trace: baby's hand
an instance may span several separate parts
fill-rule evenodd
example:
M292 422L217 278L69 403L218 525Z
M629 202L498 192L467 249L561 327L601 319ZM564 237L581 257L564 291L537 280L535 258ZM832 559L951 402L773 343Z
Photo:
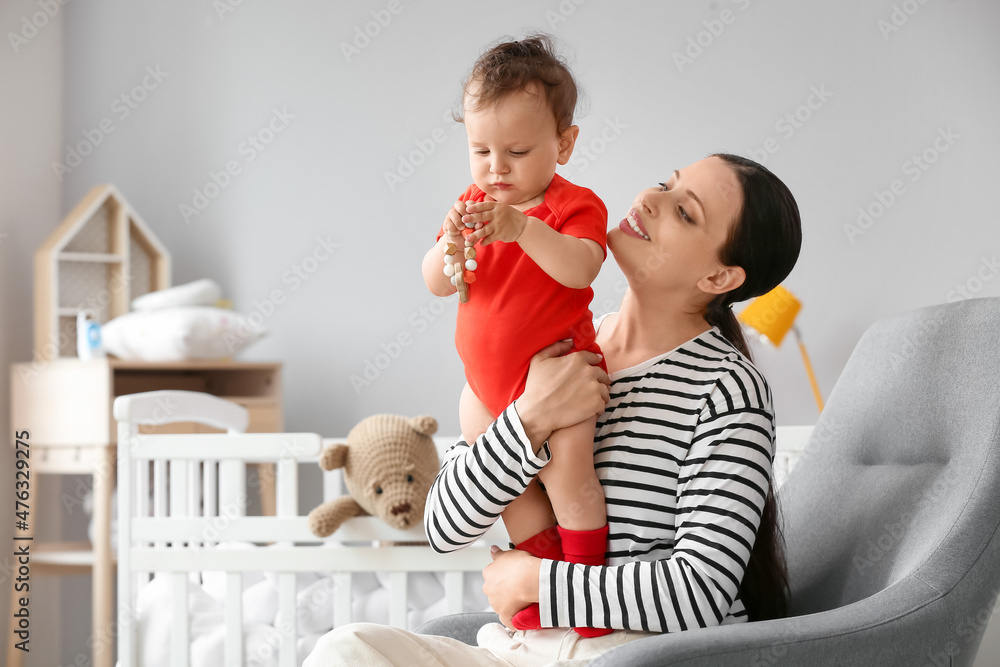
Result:
M466 207L466 214L461 219L462 223L486 224L466 238L466 245L470 246L478 242L485 246L497 241L508 242L516 242L527 223L527 216L511 206L495 201L483 201L485 202L468 203Z
M466 211L466 201L457 201L449 211L444 221L442 229L449 242L458 244L462 236L461 231L466 228L461 219Z

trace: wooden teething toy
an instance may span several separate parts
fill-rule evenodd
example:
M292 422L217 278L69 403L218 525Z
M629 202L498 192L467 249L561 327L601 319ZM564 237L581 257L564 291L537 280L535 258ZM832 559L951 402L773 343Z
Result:
M445 275L449 276L453 285L455 285L458 291L460 303L466 303L469 297L468 286L476 280L475 270L478 265L475 259L476 255L476 250L472 245L468 245L468 236L475 232L474 223L466 223L466 228L462 232L467 244L464 250L464 259L460 261L455 261L458 248L454 243L446 243L444 259L445 263L444 270Z

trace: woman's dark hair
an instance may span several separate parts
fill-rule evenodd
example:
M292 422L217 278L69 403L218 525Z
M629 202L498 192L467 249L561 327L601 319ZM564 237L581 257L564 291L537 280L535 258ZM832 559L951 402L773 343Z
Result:
M742 188L743 203L726 241L720 251L720 261L728 266L738 266L744 269L746 276L744 283L736 289L717 296L710 302L705 316L708 323L719 328L720 332L748 359L752 358L741 327L732 310L732 305L769 292L785 279L796 263L801 245L801 227L799 211L794 198L783 182L764 166L742 156L720 153L712 155L723 160L732 168ZM751 621L779 618L787 613L788 575L772 480L767 495L755 541L740 589L740 595Z

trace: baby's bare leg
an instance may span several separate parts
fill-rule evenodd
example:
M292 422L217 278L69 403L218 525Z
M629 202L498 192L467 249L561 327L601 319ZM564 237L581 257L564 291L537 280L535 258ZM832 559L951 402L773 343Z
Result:
M508 505L501 514L510 539L515 545L556 524L555 517L546 495L536 480L532 480L522 494ZM464 440L470 444L474 443L496 419L466 383L460 401L460 422Z
M548 440L551 458L539 475L552 506L559 525L565 529L581 531L598 529L606 525L606 510L604 494L594 468L593 459L593 447L596 422L595 418L554 432Z
M462 390L460 401L460 424L464 441L471 445L491 426L495 418L485 405L475 394L467 383Z
M511 542L516 545L556 524L556 519L546 493L540 486L537 479L533 479L522 494L508 505L501 514Z

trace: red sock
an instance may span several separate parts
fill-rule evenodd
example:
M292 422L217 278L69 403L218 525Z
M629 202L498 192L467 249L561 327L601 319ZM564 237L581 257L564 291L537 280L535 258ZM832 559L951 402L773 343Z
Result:
M538 558L544 558L552 560L563 560L561 538L557 526L553 526L516 545L515 549L523 550ZM513 616L511 623L516 630L529 630L540 629L540 610L537 603L533 603Z
M585 531L576 531L568 530L558 526L558 531L562 541L563 559L569 562L587 565L604 565L606 561L608 527L606 523L602 528ZM587 638L603 636L612 633L612 628L595 628L577 627L573 629L580 635Z

